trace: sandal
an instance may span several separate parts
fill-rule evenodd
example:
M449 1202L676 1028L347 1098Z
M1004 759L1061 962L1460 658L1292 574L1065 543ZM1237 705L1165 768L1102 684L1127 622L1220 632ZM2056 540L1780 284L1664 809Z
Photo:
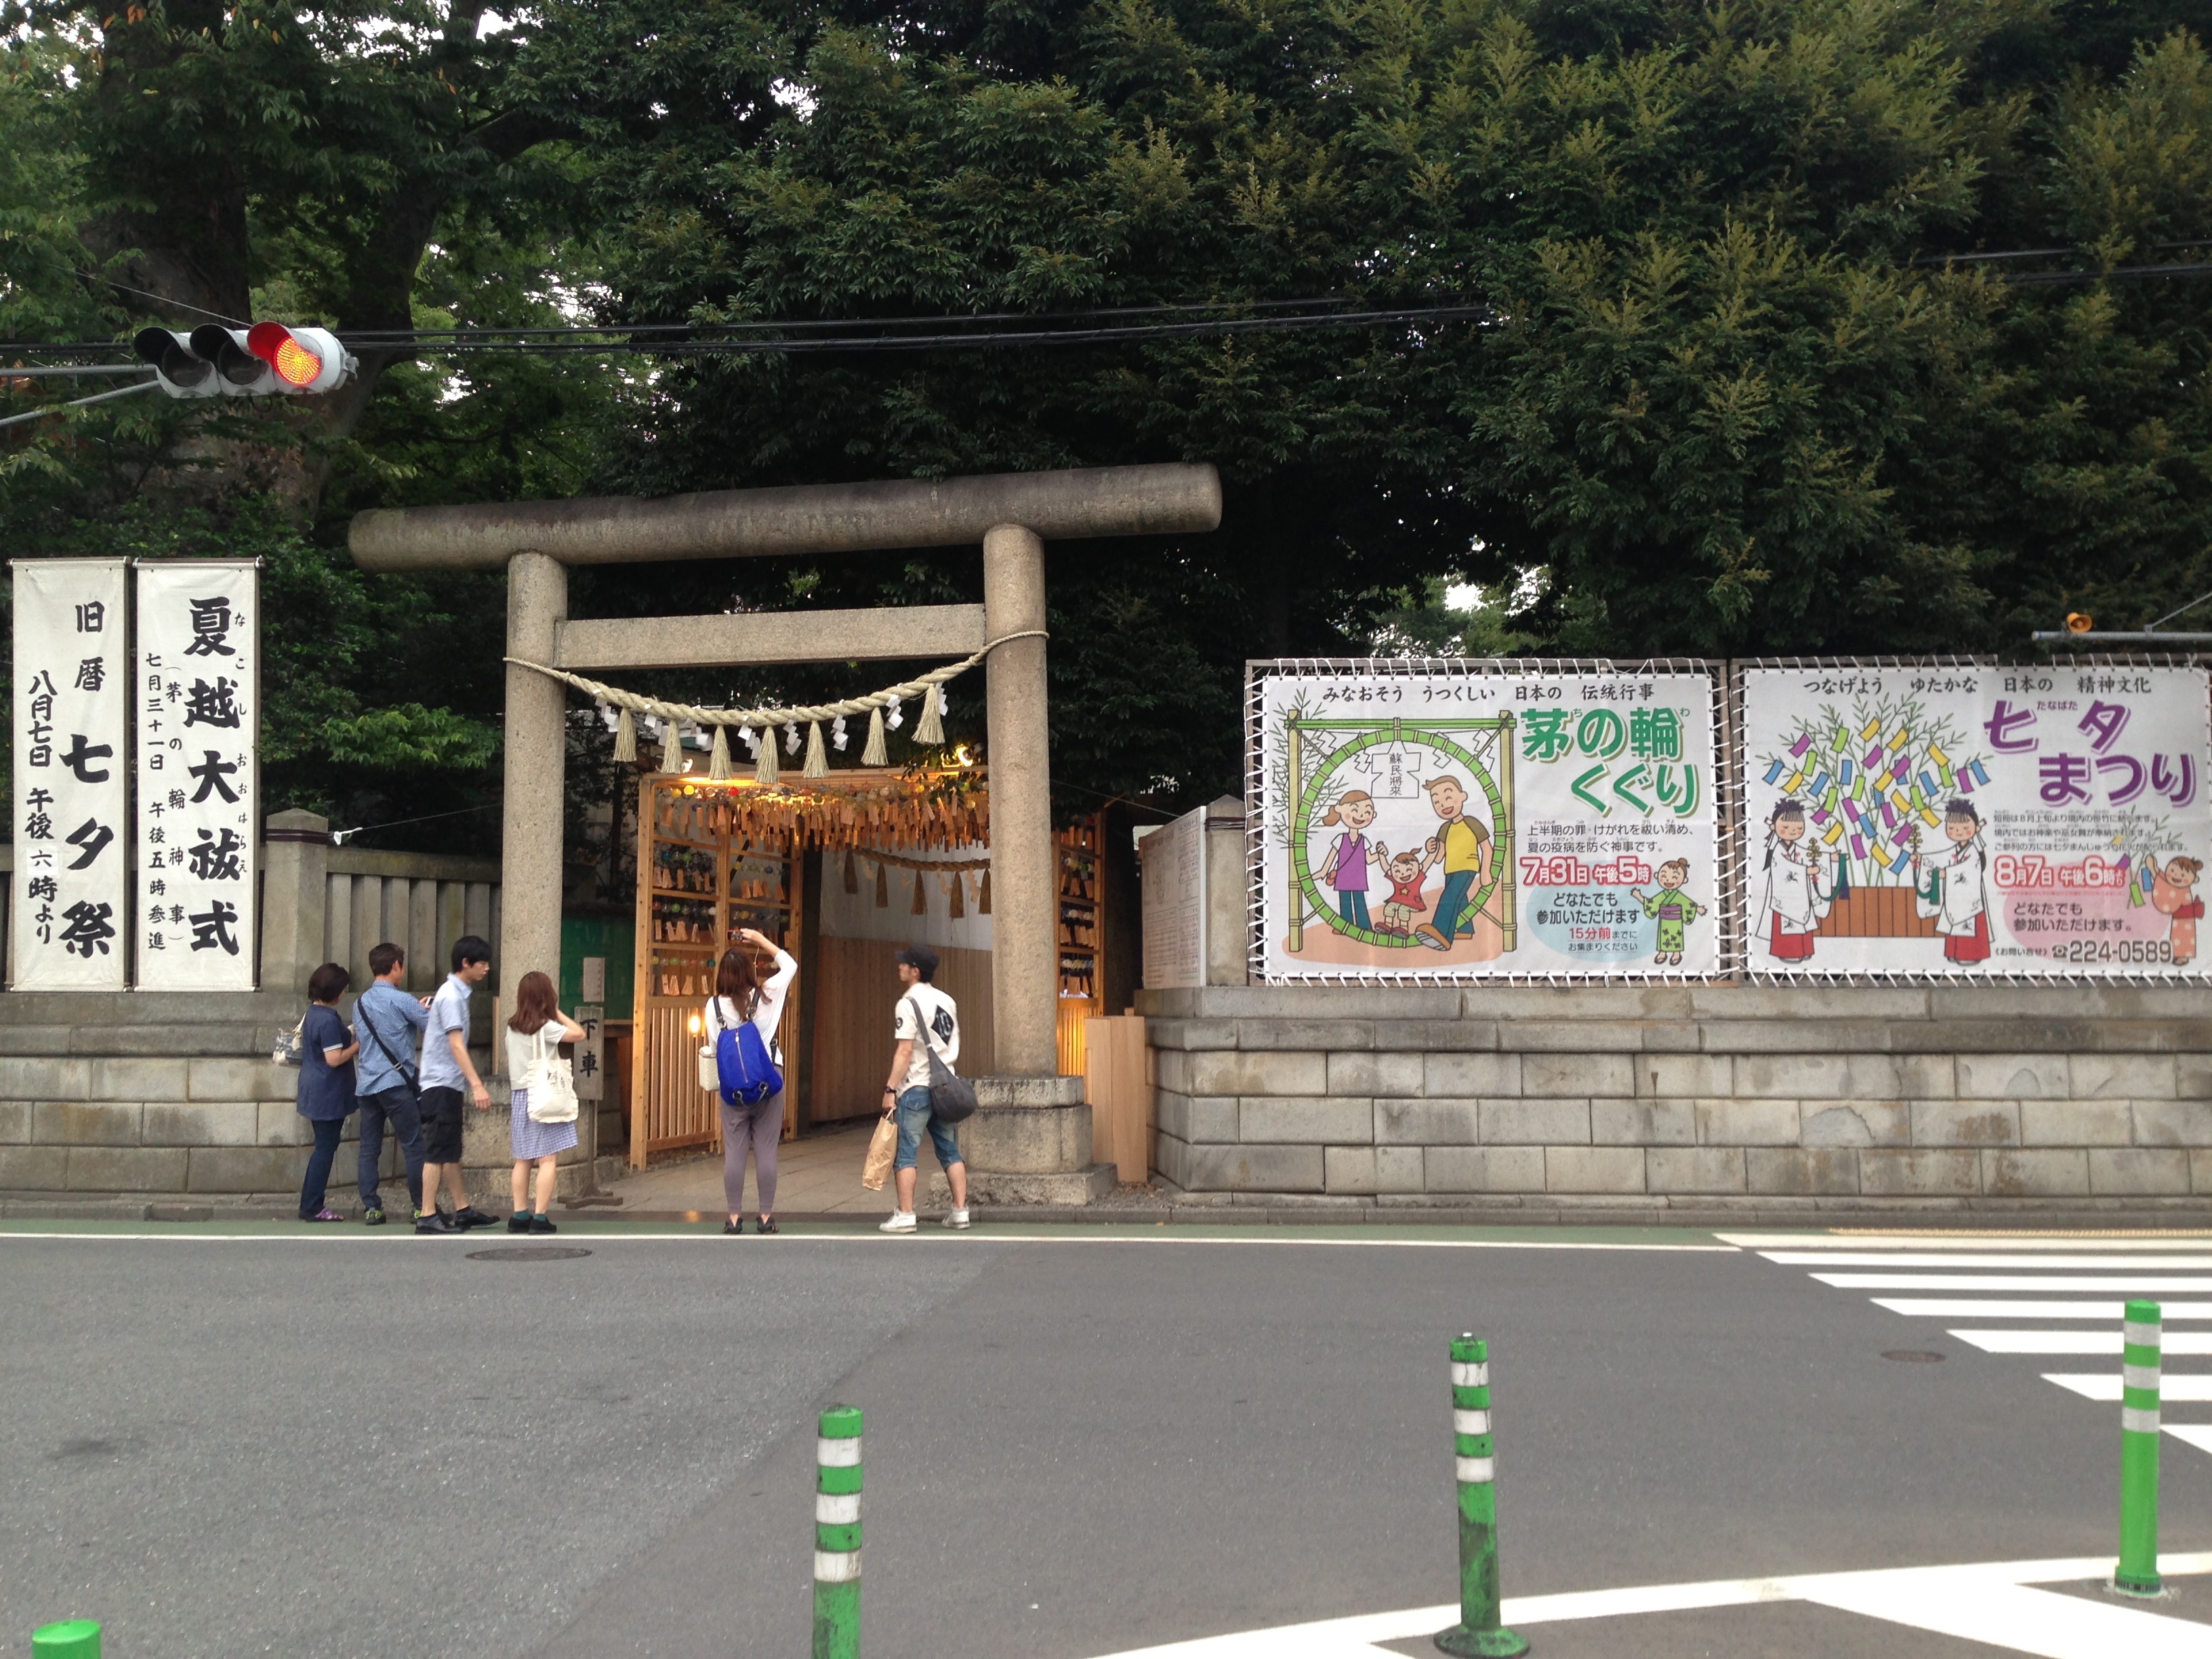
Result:
M326 1206L313 1216L302 1216L302 1221L311 1223L337 1223L344 1221L345 1218Z
M722 1230L724 1236L734 1236L742 1234L743 1231L742 1218L726 1220Z
M761 1234L775 1234L781 1231L772 1217L763 1216L756 1223L756 1232Z

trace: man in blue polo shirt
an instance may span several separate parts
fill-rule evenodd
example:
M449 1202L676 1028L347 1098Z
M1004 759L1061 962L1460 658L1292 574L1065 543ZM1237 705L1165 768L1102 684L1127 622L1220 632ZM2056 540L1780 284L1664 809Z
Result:
M382 1224L386 1218L380 1202L380 1166L386 1124L388 1121L399 1147L416 1216L421 1218L423 1152L414 1054L420 1047L416 1035L426 1025L428 999L411 996L400 988L405 971L405 953L398 945L386 941L373 947L368 959L373 980L355 1004L355 1027L361 1050L356 1088L361 1107L357 1182L367 1224Z
M459 939L452 948L453 972L432 999L423 1036L420 1064L423 1144L422 1208L416 1227L417 1234L449 1232L495 1224L495 1218L476 1208L469 1200L463 1167L463 1096L465 1089L477 1110L489 1110L491 1099L468 1054L469 1004L473 987L488 976L490 966L490 945L479 936ZM455 1204L450 1221L438 1211L438 1194L441 1182L450 1189Z

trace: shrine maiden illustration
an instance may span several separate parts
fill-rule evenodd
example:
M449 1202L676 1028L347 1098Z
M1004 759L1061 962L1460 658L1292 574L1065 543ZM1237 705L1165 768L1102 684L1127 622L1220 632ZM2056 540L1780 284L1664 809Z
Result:
M1944 940L1943 955L1948 961L1962 963L1982 963L1991 957L1991 940L1987 903L1988 853L1983 839L1984 823L1972 802L1955 797L1948 803L1942 827L1948 846L1938 853L1923 853L1916 836L1911 860L1917 914L1923 919L1935 918Z
M1787 796L1778 803L1767 823L1763 869L1764 886L1754 930L1773 957L1787 963L1811 959L1820 921L1827 915L1834 893L1834 871L1817 843L1806 841L1807 822L1802 804Z

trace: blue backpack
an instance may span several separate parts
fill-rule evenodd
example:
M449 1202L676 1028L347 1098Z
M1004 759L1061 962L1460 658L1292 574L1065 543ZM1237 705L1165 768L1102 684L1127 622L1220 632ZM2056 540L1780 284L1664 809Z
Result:
M719 1031L715 1050L720 1097L726 1104L758 1104L783 1090L785 1082L757 1026L749 1018L734 1028L721 1024L720 1000L714 1005Z

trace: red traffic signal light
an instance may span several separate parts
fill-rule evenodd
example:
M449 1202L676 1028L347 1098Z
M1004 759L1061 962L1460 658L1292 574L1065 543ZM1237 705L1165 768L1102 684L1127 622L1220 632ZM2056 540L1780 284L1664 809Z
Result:
M137 356L155 368L159 384L167 395L179 398L323 393L337 388L357 366L335 336L327 330L264 322L242 331L208 323L186 334L160 328L143 329L133 340Z
M295 328L266 320L255 325L246 335L246 349L269 367L276 380L277 391L303 393L333 390L346 380L353 362L334 335L320 328Z

